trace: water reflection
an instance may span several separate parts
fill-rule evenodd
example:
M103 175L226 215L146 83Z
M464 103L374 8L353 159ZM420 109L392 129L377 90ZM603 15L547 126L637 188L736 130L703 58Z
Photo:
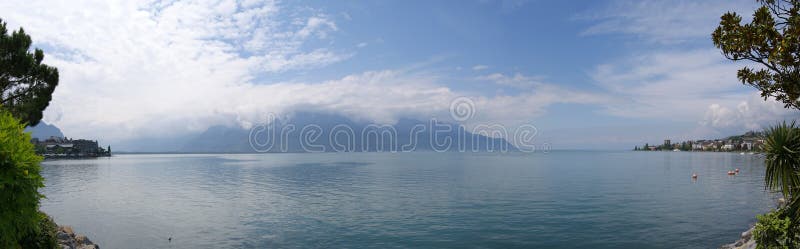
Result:
M754 220L754 215L772 206L771 195L763 190L763 165L761 159L729 153L625 152L554 152L547 154L351 153L235 155L126 155L100 160L50 161L43 166L48 199L41 206L61 223L72 225L106 248L262 248L281 247L304 248L340 246L364 248L411 247L443 248L503 247L578 248L681 248L714 247L731 241ZM730 179L724 171L741 168L739 176ZM686 180L695 171L701 179Z

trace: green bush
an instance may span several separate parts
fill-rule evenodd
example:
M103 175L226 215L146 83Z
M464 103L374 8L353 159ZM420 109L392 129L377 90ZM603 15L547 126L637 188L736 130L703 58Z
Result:
M43 186L43 178L39 175L41 158L35 154L34 145L30 142L31 136L24 132L24 126L7 111L0 109L0 248L21 248L20 241L30 234L37 234L38 228L43 217L38 211L39 201L43 197L37 190Z
M757 249L779 249L790 248L788 245L795 245L791 248L798 248L796 226L793 226L791 219L783 214L782 210L779 210L757 216L758 221L756 224L752 235L757 245Z
M42 212L39 212L40 219L37 227L35 231L31 233L29 233L19 241L19 245L23 248L42 249L54 249L59 248L57 239L58 227L51 217Z

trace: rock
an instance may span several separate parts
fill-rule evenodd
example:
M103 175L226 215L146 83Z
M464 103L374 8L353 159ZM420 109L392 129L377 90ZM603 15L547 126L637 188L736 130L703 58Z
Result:
M75 249L98 249L100 248L96 245L92 244L90 245L83 245Z
M750 229L746 231L741 234L741 238L744 240L750 240L752 236L752 233L754 229L754 227L751 227Z
M74 249L76 245L74 238L67 233L63 231L58 231L57 236L58 243L62 246L62 248Z
M751 227L750 229L742 233L740 239L735 242L731 244L724 245L720 248L723 249L754 249L756 248L756 244L754 240L752 238L752 233L755 227Z
M57 239L60 240L69 240L73 238L68 234L62 231L58 231L57 234Z
M71 227L67 226L60 226L57 233L57 239L59 244L62 249L99 249L99 246L95 244L84 235L80 234L76 235Z
M72 228L69 226L59 226L59 230L64 232L70 235L70 236L74 236L74 232Z
M82 245L92 245L93 243L84 235L80 234L75 237L76 243Z

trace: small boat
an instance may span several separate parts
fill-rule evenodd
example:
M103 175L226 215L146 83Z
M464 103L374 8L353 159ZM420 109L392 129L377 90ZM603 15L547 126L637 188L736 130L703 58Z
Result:
M740 168L736 168L735 170L735 174L736 172L738 174L740 170L738 169Z
M697 179L698 175L695 173L693 173L692 176L693 179Z
M727 174L730 175L735 175L735 172L733 171L728 171Z

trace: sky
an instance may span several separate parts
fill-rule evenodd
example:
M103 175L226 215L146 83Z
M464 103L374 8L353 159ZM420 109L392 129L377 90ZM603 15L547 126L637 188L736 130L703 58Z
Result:
M251 0L187 1L152 1L80 0L70 1L8 0L0 2L0 16L13 30L22 26L46 55L45 63L58 67L61 80L43 120L59 127L69 137L95 138L112 145L143 137L166 137L197 133L216 125L247 128L264 121L266 114L288 115L301 111L333 113L364 122L391 124L402 118L447 120L471 127L483 124L501 124L511 129L525 125L536 126L538 140L557 149L629 149L638 144L722 137L759 129L799 115L770 100L764 100L755 89L738 82L735 72L747 63L726 61L709 39L723 12L734 11L748 18L757 6L754 0L664 1L490 1L255 1ZM474 115L467 120L452 120L450 109L453 100L467 98L473 105Z

